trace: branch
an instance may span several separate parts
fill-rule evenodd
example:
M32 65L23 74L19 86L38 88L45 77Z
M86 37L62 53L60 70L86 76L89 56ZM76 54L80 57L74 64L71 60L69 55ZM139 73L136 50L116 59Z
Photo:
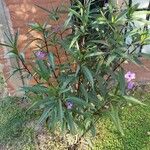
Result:
M117 70L126 60L127 59L124 59L118 64L117 65L113 70L113 72ZM139 45L136 47L135 48L132 52L128 53L130 54L134 53L139 46L140 46L142 45ZM111 75L109 75L105 81L107 81L105 83L110 79Z

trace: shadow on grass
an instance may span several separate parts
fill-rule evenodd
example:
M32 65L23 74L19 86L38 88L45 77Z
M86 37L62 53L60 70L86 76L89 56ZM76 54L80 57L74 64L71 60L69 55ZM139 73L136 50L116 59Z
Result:
M128 106L123 109L120 115L123 128L125 133L125 137L121 137L118 133L115 127L108 117L104 116L101 119L97 125L97 129L98 133L96 137L93 138L94 148L94 150L150 150L150 100L150 96L143 98L145 103L148 105L144 107L138 106L140 105L132 106ZM36 146L35 145L35 132L33 128L31 127L27 127L26 124L29 120L33 120L33 116L25 114L25 112L23 108L19 107L18 102L21 103L21 101L14 98L5 98L4 100L0 100L0 147L4 145L11 147L14 147L10 149L17 150L25 150L29 149L34 150ZM42 135L42 141L44 137ZM57 145L60 143L56 143ZM4 147L3 150L5 150ZM46 143L48 142L47 140Z
M19 112L18 114L18 112L14 114L11 114L11 116L4 124L3 122L1 126L0 124L1 135L3 142L7 141L8 139L12 140L16 140L14 139L19 137L20 136L21 136L23 130L23 126L24 120L21 116L23 115Z
M124 137L120 136L120 135L110 120L110 119L105 116L98 124L98 131L100 131L100 133L99 133L94 141L95 144L94 149L97 150L150 150L150 96L145 96L144 98L144 102L148 105L143 107L142 106L136 105L128 106L123 109L121 115L120 113L122 127L123 127L125 135Z
M2 100L0 100L0 145L2 145L6 147L13 147L13 149L22 149L28 145L28 147L33 147L34 144L33 129L25 127L27 120L28 116L26 116L25 111L25 110L19 107L17 103L17 100L18 99L9 97Z

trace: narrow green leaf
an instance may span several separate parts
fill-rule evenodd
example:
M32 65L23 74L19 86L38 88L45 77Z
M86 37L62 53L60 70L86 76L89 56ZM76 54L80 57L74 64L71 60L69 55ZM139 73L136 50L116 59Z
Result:
M56 124L58 120L57 115L56 107L52 109L54 110L51 111L50 119L49 117L48 124L48 128L52 131L54 131L56 127Z
M17 55L16 52L14 50L10 50L7 54L8 56L17 57L18 57L18 53Z
M75 76L76 78L80 70L80 66L78 65L77 64L76 74L75 72Z
M111 104L111 110L110 115L112 119L112 120L114 123L117 129L118 129L122 136L124 136L124 134L121 124L118 113L118 108L114 108Z
M70 131L72 132L70 133L75 133L75 125L73 120L73 116L72 116L71 112L66 111L66 119L69 126Z
M53 71L55 69L55 65L54 54L51 52L49 52L48 57L48 59L52 68L53 68Z
M82 19L79 13L72 9L69 9L70 12L82 21Z
M90 42L98 44L106 45L104 46L110 47L109 43L107 41L103 40L91 40Z
M14 47L18 48L17 47L19 34L19 30L17 30L16 34L15 32L14 41ZM16 48L16 52L18 55L18 50Z
M13 46L8 44L2 43L0 43L1 47L2 46L13 48Z
M61 89L59 93L61 93L59 94L65 93L71 90L71 87L69 87L65 89Z
M72 77L68 77L68 75L64 80L60 80L64 83L61 84L63 84L61 88L62 90L67 88L68 85L69 87L69 85L74 79L74 77L70 76Z
M117 56L116 55L113 55L109 56L109 57L107 61L106 66L108 66L115 60Z
M137 99L131 96L123 96L123 98L130 102L137 104L143 105L145 106L147 105L143 103Z
M84 75L91 84L92 88L94 88L94 80L92 74L89 69L85 66L82 66L82 71Z
M13 45L13 38L12 34L10 34L8 35L5 31L4 33L8 40L11 46Z
M82 99L77 97L68 97L66 100L70 101L79 106L88 106L88 104L86 103L87 102Z
M99 91L103 98L104 97L107 95L108 90L106 84L103 83L107 82L102 78L104 77L98 76L98 78L97 78L99 83L99 87L100 91Z
M115 22L116 23L122 19L124 19L126 17L127 11L128 10L124 10L116 17Z
M37 30L35 31L43 32L43 28L42 25L41 25L37 23L30 23L28 24L32 30Z
M62 103L60 99L58 101L58 116L62 124L63 121L64 113L63 111L62 104Z
M118 80L120 90L122 95L126 94L125 93L125 84L124 71L122 68L120 72L118 72L117 80Z
M76 35L72 40L70 45L69 48L69 49L72 48L72 47L79 37L79 35Z
M50 91L47 87L40 85L36 85L31 87L30 85L30 87L26 86L22 87L22 91L23 90L27 92L40 93L49 93Z
M87 103L88 101L88 94L83 84L81 82L80 89L80 90L84 97Z
M31 111L37 108L42 106L43 107L47 106L50 107L54 106L55 104L55 103L52 99L48 98L46 99L39 100L33 103L27 110L27 111Z
M49 114L51 110L51 108L47 108L49 109L45 109L43 113L38 122L38 124L44 123L47 118L50 114Z
M64 28L68 28L67 27L71 21L72 19L72 14L70 13L67 15L69 16L67 20L66 20L64 24Z
M49 71L48 66L47 67L43 60L36 60L37 65L38 63L39 71L36 72L41 76L41 77L47 81L49 80L50 73L50 69Z
M87 54L85 57L85 58L97 56L102 55L105 53L103 52L93 52L95 53Z

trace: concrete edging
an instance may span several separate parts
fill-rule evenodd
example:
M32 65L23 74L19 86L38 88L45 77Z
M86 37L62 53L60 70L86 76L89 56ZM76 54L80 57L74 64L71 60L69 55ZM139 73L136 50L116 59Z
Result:
M8 40L5 34L4 34L5 32L8 36L12 34L13 34L13 30L11 21L9 11L9 9L7 8L4 0L0 0L0 33L0 41L1 43L5 42L3 41L8 42ZM1 69L4 75L4 78L5 80L12 74L13 70L14 67L18 67L17 59L9 56L7 54L10 50L9 48L3 47L1 49L0 57L1 61L0 63L1 63L0 67L1 65L0 71ZM18 72L8 80L7 85L7 90L9 95L14 96L22 96L23 94L24 93L19 90L21 86L22 87L24 82L22 78L21 79L21 74Z

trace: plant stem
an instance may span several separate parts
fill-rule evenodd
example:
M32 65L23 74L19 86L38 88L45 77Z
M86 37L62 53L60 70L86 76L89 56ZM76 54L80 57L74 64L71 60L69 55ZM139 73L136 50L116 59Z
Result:
M127 59L123 59L120 63L116 65L116 66L113 70L113 72L117 70L125 61ZM135 49L131 52L128 54L133 54L131 53L135 52L136 49L140 46L142 45L137 45L139 46L135 47ZM110 79L111 75L109 75L105 81L107 81L105 83Z
M78 139L77 142L72 146L77 148L79 143L80 143L81 140L85 135L91 128L93 124L91 124L85 131ZM94 121L94 125L99 119L99 114L103 112L104 108L104 106L109 102L106 101L102 107L92 114L94 115L98 115L98 118ZM118 69L118 67L122 66L121 65L125 60L124 59L118 64L117 65L113 70L114 71ZM139 45L129 54L131 54L141 45ZM106 80L107 81L110 79L111 75L110 74Z
M56 54L60 65L61 63L62 65L61 61L58 51L59 51L56 45L55 44Z
M45 30L43 30L42 34L43 32L43 35L44 41L47 53L49 54L49 52L47 40L45 36ZM50 67L52 70L54 76L58 84L57 76L51 65L50 66Z
M18 57L26 71L33 77L37 84L38 83L40 83L38 81L31 72L23 61L20 57Z
M45 30L43 30L42 34L43 32L43 35L44 41L47 53L49 53L47 40L45 36Z
M79 76L78 83L77 92L79 97L81 83L82 82L81 78L82 74L81 76L81 71L79 71Z
M20 70L21 68L20 64L18 59L16 60L17 62L17 64L19 68L19 72L21 76L22 84L25 85L24 78L23 80L22 70Z
M65 55L68 62L69 62L69 59L67 54L65 50ZM61 40L63 40L63 33L60 34Z
M90 125L78 139L76 143L70 146L70 148L73 148L71 149L76 148L79 146L80 142L82 139L86 134L86 133L90 132L89 131L93 126L93 124L96 124L100 117L101 113L105 111L107 109L104 107L108 102L107 100L103 105L103 106L93 113L93 115L97 115L97 117L94 122L90 124Z

